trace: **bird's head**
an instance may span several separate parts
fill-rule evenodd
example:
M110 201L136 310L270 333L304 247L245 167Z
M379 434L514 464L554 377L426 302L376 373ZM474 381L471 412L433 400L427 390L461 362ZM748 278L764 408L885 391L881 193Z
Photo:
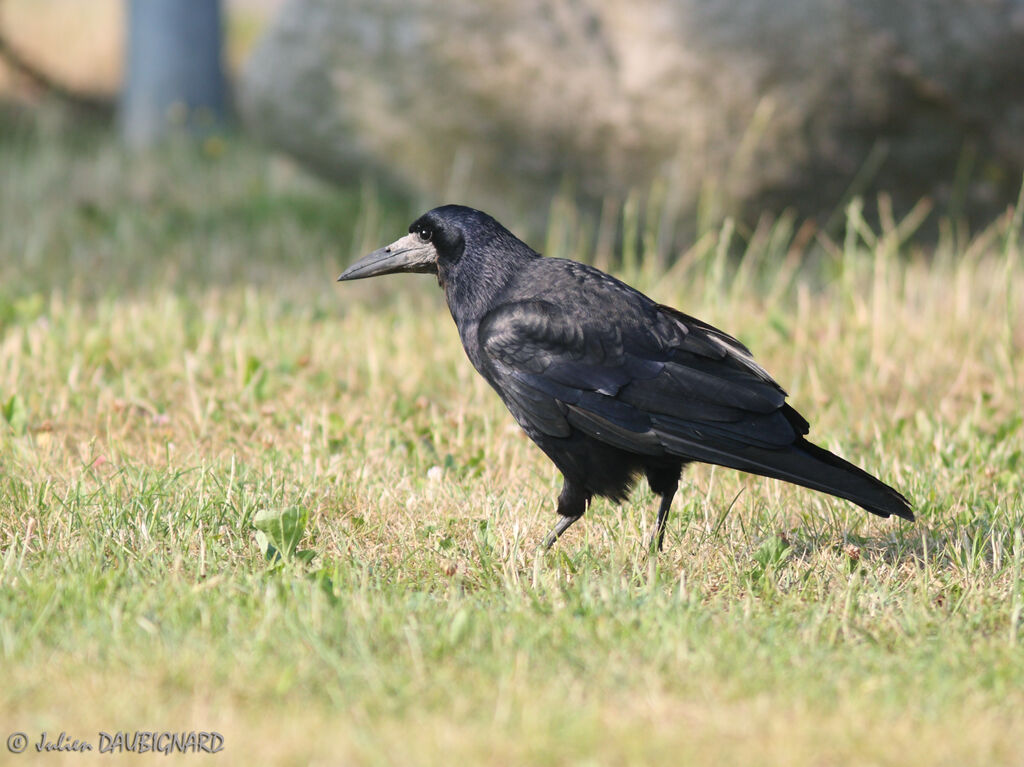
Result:
M500 279L500 273L511 271L522 258L536 258L537 254L486 213L465 206L447 205L428 211L411 224L408 234L389 245L373 252L354 263L339 276L339 282L401 272L428 273L436 274L443 285L456 270L473 274L474 278L484 284Z
M458 260L465 250L467 225L466 215L460 215L461 211L485 215L471 209L450 205L434 209L421 216L410 225L408 234L387 246L374 251L353 264L340 275L339 282L401 272L438 274L440 269Z

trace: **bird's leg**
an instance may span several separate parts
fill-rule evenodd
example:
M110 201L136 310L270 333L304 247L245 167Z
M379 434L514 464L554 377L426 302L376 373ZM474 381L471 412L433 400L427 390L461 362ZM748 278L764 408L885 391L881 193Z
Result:
M548 534L543 543L544 549L549 549L564 532L584 514L590 499L590 494L582 488L566 479L559 497L557 510L558 520L553 530Z
M656 526L655 530L651 537L650 546L653 550L656 547L658 552L662 551L665 529L671 505L673 500L677 485L674 485L662 494L658 514Z
M675 464L649 466L646 471L648 482L654 493L661 496L656 527L650 539L650 549L662 551L665 529L671 505L679 483L682 467L682 462Z
M569 516L559 515L555 528L545 537L543 544L545 549L550 549L557 539L574 523L581 517L579 516Z

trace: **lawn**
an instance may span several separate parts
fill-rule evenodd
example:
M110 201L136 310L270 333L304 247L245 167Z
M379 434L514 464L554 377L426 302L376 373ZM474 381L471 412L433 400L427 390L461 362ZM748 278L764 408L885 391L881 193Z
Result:
M238 137L130 156L100 130L81 131L46 112L0 130L0 724L36 742L43 731L98 744L98 732L217 731L225 743L218 763L425 764L1006 765L1024 762L1023 538L1024 295L1019 206L981 233L947 221L935 242L915 233L916 215L870 227L851 203L846 236L835 242L786 217L747 232L730 224L706 232L665 272L640 251L618 273L658 299L720 326L746 342L812 423L811 437L893 483L915 503L917 523L877 519L848 503L773 481L700 465L685 474L660 558L644 549L657 504L645 484L620 508L600 500L549 554L536 548L552 524L560 478L469 365L433 278L409 275L338 286L333 279L352 258L399 236L419 211L389 200L367 183L331 189ZM593 234L563 203L536 242L552 256L587 253ZM260 545L253 522L279 514L305 524L299 541L270 532L284 558ZM647 247L653 247L658 221L627 220ZM47 763L88 763L80 754L50 754Z

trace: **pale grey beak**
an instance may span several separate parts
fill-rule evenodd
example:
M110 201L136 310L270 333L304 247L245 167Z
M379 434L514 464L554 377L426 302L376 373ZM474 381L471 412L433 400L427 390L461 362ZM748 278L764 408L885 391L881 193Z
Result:
M354 263L339 276L338 281L361 279L385 274L403 272L426 273L437 273L437 251L432 242L424 242L417 234L409 234L386 247L376 250Z

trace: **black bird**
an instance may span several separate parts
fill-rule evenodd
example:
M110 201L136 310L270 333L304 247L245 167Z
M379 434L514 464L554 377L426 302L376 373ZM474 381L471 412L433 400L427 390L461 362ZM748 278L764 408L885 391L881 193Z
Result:
M746 346L716 328L660 303L595 268L569 260L542 257L487 214L467 207L448 205L429 211L410 225L409 234L355 262L338 279L343 281L399 272L436 273L469 360L499 395L522 428L556 465L565 478L557 506L558 522L544 542L548 547L583 514L594 494L622 502L641 473L661 500L651 544L661 549L669 510L685 463L700 461L776 478L853 501L875 515L914 519L909 502L898 492L857 467L805 439L809 423L785 402L786 393L752 357Z

